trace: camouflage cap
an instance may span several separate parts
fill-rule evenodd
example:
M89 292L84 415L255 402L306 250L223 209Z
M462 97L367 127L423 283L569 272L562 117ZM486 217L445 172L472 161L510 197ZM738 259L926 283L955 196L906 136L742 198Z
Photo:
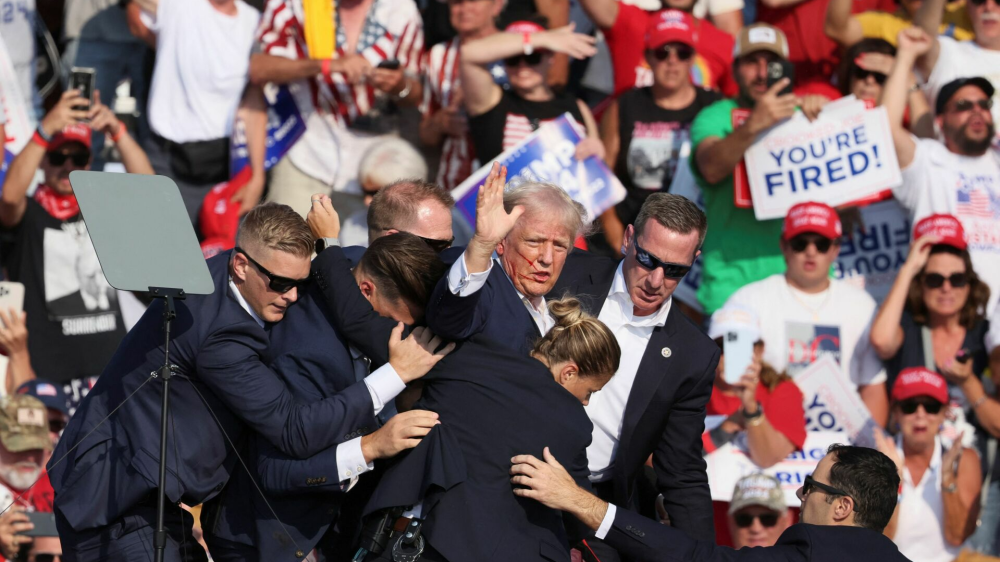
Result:
M733 514L746 506L758 505L780 513L787 509L780 482L772 476L762 473L755 473L742 478L736 483L728 514Z
M37 449L51 449L51 442L49 434L47 412L43 403L35 397L19 394L15 394L0 398L0 441L7 450L15 453Z

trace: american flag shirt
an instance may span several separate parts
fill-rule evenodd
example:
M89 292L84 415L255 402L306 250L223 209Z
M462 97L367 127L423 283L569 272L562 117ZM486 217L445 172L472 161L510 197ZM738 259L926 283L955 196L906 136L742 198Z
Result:
M975 272L989 285L991 293L987 313L993 310L1000 294L1000 151L991 147L984 155L976 157L958 155L949 151L942 142L932 139L919 139L912 163L902 171L903 184L893 190L893 195L908 212L913 223L935 213L954 215L963 224ZM905 259L904 255L892 259L900 262Z
M426 53L423 63L424 77L424 96L421 106L421 111L426 117L430 117L442 109L448 107L460 97L460 41L458 37L434 46ZM443 142L436 182L449 192L472 174L476 160L471 138L468 133L463 137L455 137L447 136ZM499 85L506 87L508 82L505 68L501 61L496 61L489 69L495 82Z

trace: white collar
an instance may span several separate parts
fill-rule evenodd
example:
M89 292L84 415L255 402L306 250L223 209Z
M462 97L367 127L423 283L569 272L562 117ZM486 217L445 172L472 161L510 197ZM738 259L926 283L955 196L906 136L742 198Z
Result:
M252 308L245 299L234 282L230 275L229 281L229 285L238 302L241 306L254 320L262 328L264 328L265 323Z
M628 324L639 327L660 327L664 326L672 305L672 296L662 303L656 313L645 316L633 316L634 304L629 293L628 287L624 277L622 260L617 267L609 293L607 298L616 300L621 307Z

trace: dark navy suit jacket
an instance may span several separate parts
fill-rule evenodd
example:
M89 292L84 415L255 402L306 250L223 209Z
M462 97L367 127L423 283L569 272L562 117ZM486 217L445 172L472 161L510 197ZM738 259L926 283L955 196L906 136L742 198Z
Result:
M343 440L345 427L363 428L372 422L371 396L361 382L332 397L307 404L297 403L280 377L269 368L268 335L241 306L229 288L228 253L208 260L216 292L206 296L193 295L177 303L177 317L173 324L170 359L178 368L170 388L171 398L166 495L169 501L196 505L215 497L227 482L237 460L222 431L237 444L249 429L289 456L307 458ZM52 457L58 460L75 446L64 462L48 468L55 494L55 508L75 531L107 526L140 501L147 501L157 486L162 385L155 379L139 389L163 363L162 302L156 300L127 336L67 427ZM324 260L316 262L318 286L325 288ZM120 409L101 425L101 421L121 404Z
M447 340L462 341L474 338L480 341L492 341L526 356L530 353L534 343L541 335L533 319L500 265L494 262L485 284L480 290L465 297L456 296L449 290L447 274L440 280L432 294L426 312L426 320L429 328L436 334Z
M695 541L682 532L618 507L612 527L604 540L620 552L647 562L850 562L909 562L892 541L880 533L862 527L812 525L801 523L790 526L772 547L743 548L739 550L715 545L713 541Z
M441 422L421 442L386 471L365 511L369 513L380 508L412 505L423 499L421 516L426 518L423 534L431 545L450 561L570 561L569 547L561 513L513 494L509 474L511 457L522 453L540 456L547 445L582 486L589 487L586 450L591 440L592 425L581 403L555 381L547 368L539 361L496 346L470 341L461 345L425 376L423 394L415 407L438 412Z
M664 326L655 328L643 354L626 406L613 469L613 495L604 499L620 506L630 505L635 481L647 459L652 453L658 488L673 525L700 540L714 539L713 512L701 440L706 412L719 356L718 346L680 312L676 306L672 306ZM579 298L592 315L599 316L612 284L619 262L576 250L571 253L551 295L573 294Z

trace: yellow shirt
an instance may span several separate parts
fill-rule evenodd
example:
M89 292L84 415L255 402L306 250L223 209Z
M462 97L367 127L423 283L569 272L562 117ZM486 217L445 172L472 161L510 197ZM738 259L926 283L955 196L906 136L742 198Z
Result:
M912 19L901 10L893 13L873 11L861 13L854 16L861 24L864 37L869 38L881 38L896 46L899 31L912 26ZM958 41L974 40L974 33L966 12L964 0L947 3L939 34L951 37Z

